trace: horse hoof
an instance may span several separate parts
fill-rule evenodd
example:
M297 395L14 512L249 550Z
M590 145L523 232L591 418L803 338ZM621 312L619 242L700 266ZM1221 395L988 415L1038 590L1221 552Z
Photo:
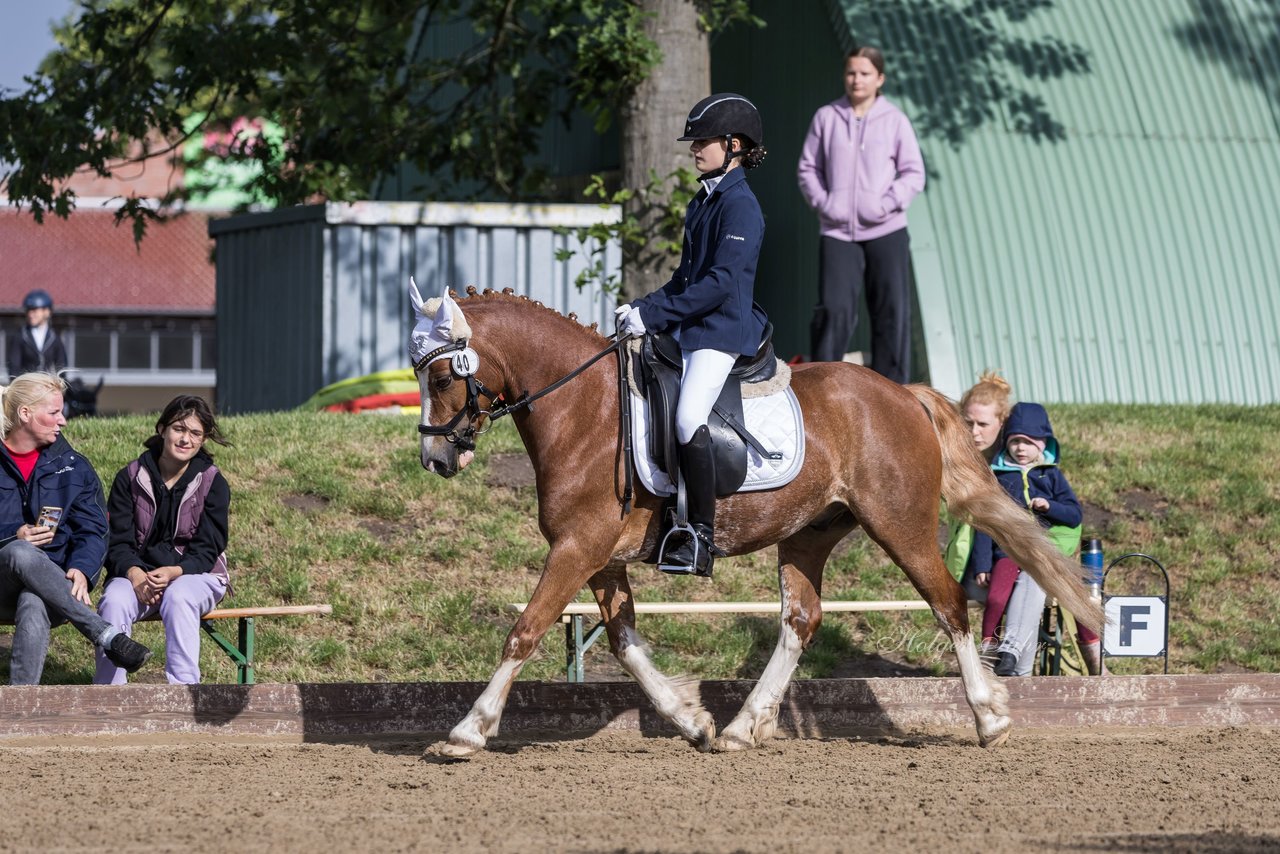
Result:
M694 717L694 726L697 732L693 737L689 738L690 743L700 752L711 752L715 749L716 731L714 720L709 712L702 710Z
M738 752L748 750L756 747L753 743L734 736L721 735L715 742L715 749L719 752Z
M1006 724L1003 728L996 732L985 737L980 737L980 745L987 749L994 749L999 747L1006 743L1011 732L1011 725Z
M441 744L437 749L437 754L443 757L454 759L466 759L471 757L481 750L481 746L463 743L457 743L450 741Z

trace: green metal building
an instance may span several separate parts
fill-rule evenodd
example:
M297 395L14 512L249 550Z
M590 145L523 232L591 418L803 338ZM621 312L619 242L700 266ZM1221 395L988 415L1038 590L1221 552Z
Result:
M768 27L730 30L713 44L713 87L751 96L763 111L769 158L750 178L768 220L756 294L772 315L784 354L808 350L808 325L817 292L817 223L796 189L795 164L812 112L841 93L841 57L854 43L880 46L888 59L885 93L913 118L926 158L929 185L908 210L919 312L918 375L956 396L986 367L1003 369L1022 399L1056 402L1230 402L1256 404L1280 401L1280 10L1267 0L1059 0L1042 10L1026 3L975 3L958 0L757 0L751 5Z

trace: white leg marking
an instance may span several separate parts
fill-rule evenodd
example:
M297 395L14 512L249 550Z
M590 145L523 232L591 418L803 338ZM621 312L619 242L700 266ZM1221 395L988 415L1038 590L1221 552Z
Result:
M618 658L621 664L636 680L661 716L674 724L682 736L701 751L710 750L715 734L714 722L710 715L701 705L698 682L694 680L680 680L668 678L654 667L647 653L634 634L629 629L624 633Z
M440 749L444 755L459 758L469 756L484 748L488 738L497 734L500 719L510 687L523 664L524 660L506 660L500 666L469 712L451 731L447 743Z
M990 748L997 747L1007 739L1012 723L1008 715L1007 703L1008 695L1007 687L983 666L971 632L952 636L962 677L966 698L975 716L980 745Z
M789 622L782 619L778 641L767 667L738 714L717 740L716 747L721 750L741 750L760 745L774 735L780 704L803 649L799 636Z

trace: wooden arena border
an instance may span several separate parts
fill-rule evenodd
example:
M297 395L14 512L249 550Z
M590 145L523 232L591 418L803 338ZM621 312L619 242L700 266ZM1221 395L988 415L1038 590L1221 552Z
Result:
M323 740L405 733L446 733L468 710L484 686L480 683L399 683L269 684L250 685L0 686L0 741L33 737L127 735L290 736ZM1280 674L1008 678L1014 729L1063 727L1280 726ZM780 715L780 730L807 737L853 732L900 734L939 728L958 728L972 734L973 722L958 678L899 678L808 680L791 684ZM656 735L674 735L669 724L657 717L634 682L584 683L517 682L502 719L502 732L509 735L546 733L575 738L609 728L636 729ZM703 702L722 724L732 718L754 683L743 681L703 682Z

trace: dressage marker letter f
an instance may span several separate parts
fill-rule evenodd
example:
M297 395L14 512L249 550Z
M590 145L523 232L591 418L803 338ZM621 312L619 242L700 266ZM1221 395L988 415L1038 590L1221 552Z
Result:
M1140 616L1150 616L1151 610L1149 605L1123 605L1120 609L1120 647L1127 647L1132 646L1132 635L1135 630L1140 631L1145 629L1149 626L1146 621L1138 622L1136 618Z

